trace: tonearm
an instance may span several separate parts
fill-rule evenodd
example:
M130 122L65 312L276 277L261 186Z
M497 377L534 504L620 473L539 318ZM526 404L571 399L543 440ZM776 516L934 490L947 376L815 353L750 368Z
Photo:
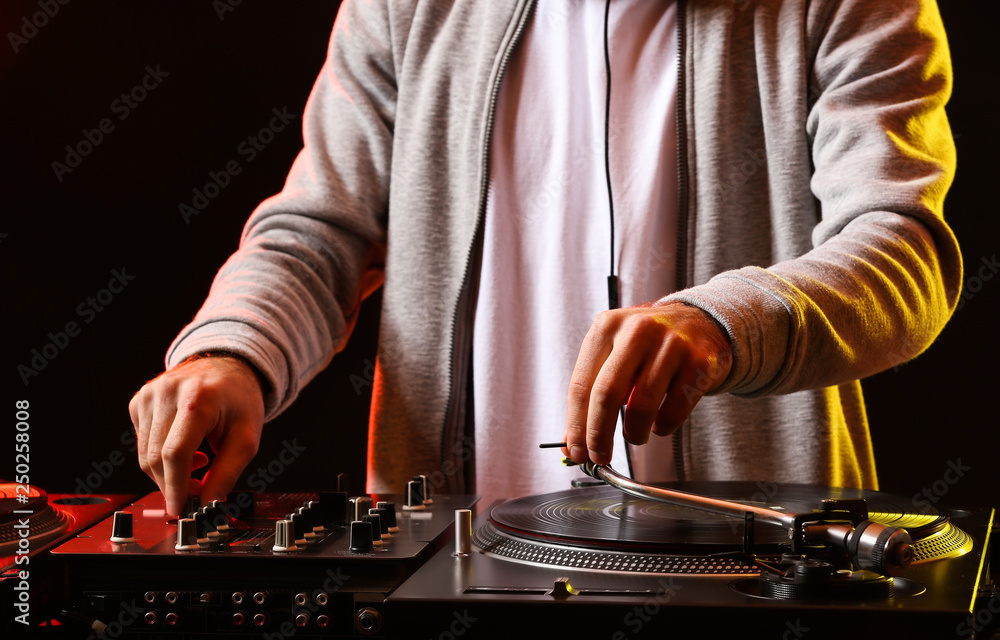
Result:
M864 500L823 500L818 511L806 513L789 513L756 505L733 502L641 483L622 475L609 466L587 462L580 466L585 473L633 496L746 520L751 513L753 519L778 525L788 532L792 553L799 553L808 546L824 545L844 552L856 568L875 572L887 576L900 576L914 559L910 536L904 529L889 526L869 520Z

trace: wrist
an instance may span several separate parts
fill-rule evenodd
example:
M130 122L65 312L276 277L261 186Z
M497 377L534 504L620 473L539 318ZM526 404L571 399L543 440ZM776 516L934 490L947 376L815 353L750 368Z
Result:
M260 370L247 358L239 354L230 351L222 350L209 350L193 354L186 359L182 364L210 358L217 359L226 359L235 361L241 363L253 376L257 382L263 398L270 391L271 386L267 379Z

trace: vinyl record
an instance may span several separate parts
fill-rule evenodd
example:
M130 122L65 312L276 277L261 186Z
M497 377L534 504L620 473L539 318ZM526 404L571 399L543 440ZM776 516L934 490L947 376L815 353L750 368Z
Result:
M22 531L29 531L28 539L31 547L37 548L39 544L58 536L68 529L72 520L70 516L49 504L46 492L33 486L28 487L27 493L17 488L27 486L3 481L0 485L0 556L6 556L14 553L23 537Z
M506 502L492 509L489 521L503 533L530 540L591 548L666 553L711 553L740 549L743 537L743 520L630 496L613 487L599 486L525 497ZM904 499L895 496L857 489L759 483L704 482L700 483L676 483L668 486L673 489L791 513L805 513L817 510L822 499L866 499L871 519L887 524L906 527L915 539L934 533L947 524L947 518L939 514L909 514L903 509ZM755 546L759 552L776 551L779 544L789 541L787 531L776 525L759 522L755 525Z

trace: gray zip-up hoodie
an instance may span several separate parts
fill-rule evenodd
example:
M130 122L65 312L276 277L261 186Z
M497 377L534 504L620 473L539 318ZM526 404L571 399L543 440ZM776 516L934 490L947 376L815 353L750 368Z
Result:
M943 109L951 88L950 60L937 7L932 0L679 0L681 75L677 115L680 169L680 188L679 291L671 296L706 310L728 330L734 356L732 372L719 390L699 403L680 437L680 461L686 478L784 481L878 488L859 379L914 357L931 343L955 306L961 283L961 257L954 237L942 218L942 201L954 174L954 146ZM470 352L493 106L506 60L531 14L530 0L347 0L340 9L328 55L305 112L305 144L280 194L264 202L249 219L239 249L217 275L207 302L167 352L168 367L201 350L228 350L248 358L268 380L267 415L276 416L348 340L362 298L382 284L383 302L369 439L369 491L398 491L413 473L428 473L439 491L465 492L473 444L466 436Z

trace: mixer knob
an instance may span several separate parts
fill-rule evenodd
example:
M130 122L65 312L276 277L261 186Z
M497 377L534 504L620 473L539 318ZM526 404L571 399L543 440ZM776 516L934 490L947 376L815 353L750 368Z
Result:
M224 515L221 515L217 509L210 506L204 506L199 513L202 514L202 528L199 528L199 535L211 539L217 539L220 535L218 528L220 519L224 519Z
M378 508L369 509L369 515L379 516L380 532L383 539L392 537L392 535L389 531L388 524L388 517L385 509Z
M419 484L423 503L428 506L433 503L431 496L430 486L426 475L418 475L411 478Z
M133 531L133 513L124 511L115 511L113 519L112 532L110 540L115 543L127 543L134 542Z
M383 501L376 502L376 507L385 511L385 515L383 516L387 523L387 530L391 533L397 533L399 529L396 518L395 503Z
M199 549L196 522L193 518L183 518L178 520L177 535L177 541L175 545L175 549L181 551L191 551Z
M198 544L206 545L210 542L209 534L210 524L203 511L199 510L193 514L193 519L195 523L195 529L197 536L197 540Z
M363 553L374 551L373 542L373 528L371 522L359 521L353 521L351 524L350 549L352 552Z
M309 530L309 535L316 535L311 531L311 527L307 528L305 520L308 517L301 514L301 508L289 515L288 520L292 522L292 527L297 536L294 541L297 546L307 544L307 540L304 532Z
M369 509L373 506L371 498L367 496L359 496L350 498L349 503L349 515L353 521L356 520L362 520L364 516L368 514Z
M303 506L296 509L293 515L298 516L294 519L295 523L296 531L300 537L310 538L315 537L314 526L315 520L318 513L310 506L312 502L306 502Z
M308 501L302 508L310 513L312 524L312 530L315 535L322 535L326 530L323 521L325 517L324 510L318 501ZM344 503L345 517L346 515L346 497L345 495ZM333 523L329 527L333 529Z
M275 539L272 551L280 553L289 552L299 550L295 543L294 526L290 520L284 519L276 522L275 527Z
M375 547L384 544L381 535L381 518L377 515L370 514L362 516L362 521L370 523L372 528L372 542Z
M423 485L421 481L417 480L412 480L407 483L405 494L405 501L403 507L404 511L419 511L427 508L424 503L423 492Z
M206 513L214 530L221 532L226 531L230 528L227 515L226 502L218 500L212 500L206 507Z

